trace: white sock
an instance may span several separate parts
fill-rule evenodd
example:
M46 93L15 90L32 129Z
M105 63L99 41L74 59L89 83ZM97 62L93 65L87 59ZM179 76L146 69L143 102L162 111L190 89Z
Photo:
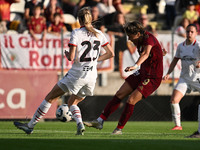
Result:
M97 120L99 122L102 124L103 124L104 120L100 117L98 117Z
M82 119L81 112L78 106L76 105L72 105L71 107L70 105L70 110L72 114L73 119L76 121L77 125L81 122L82 124Z
M29 123L28 122L28 127L32 128L38 123L36 122L40 122L39 121L48 111L51 106L51 103L50 103L45 100L43 100L43 101L38 108L35 113L33 117Z
M200 134L200 105L199 103L198 110L198 120L199 124L198 131Z
M181 113L179 103L175 103L177 104L171 104L172 118L175 124L175 126L181 126Z

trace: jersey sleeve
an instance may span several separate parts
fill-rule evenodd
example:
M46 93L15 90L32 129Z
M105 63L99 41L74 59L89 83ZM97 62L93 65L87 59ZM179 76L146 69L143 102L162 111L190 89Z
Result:
M109 45L109 43L107 39L103 33L101 33L102 37L102 45L101 46L103 47L107 45L108 43Z
M178 45L176 52L174 57L176 58L180 58L180 46L182 43Z
M72 45L73 46L77 46L78 44L78 42L76 41L78 41L75 30L73 30L71 34L70 43L69 41L69 46Z

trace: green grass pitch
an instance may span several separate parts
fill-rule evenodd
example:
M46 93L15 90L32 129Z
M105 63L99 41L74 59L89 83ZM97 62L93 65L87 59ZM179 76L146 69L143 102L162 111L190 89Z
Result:
M127 149L136 150L195 150L200 149L200 139L189 139L184 137L191 134L197 130L198 124L197 122L182 122L183 127L183 131L174 131L170 130L173 126L173 122L135 122L137 121L128 122L123 130L123 135L111 135L111 133L117 125L117 122L105 122L102 130L95 129L86 127L85 136L76 136L76 126L75 122L71 122L65 123L54 121L39 122L35 128L33 134L27 135L22 131L18 129L14 126L12 121L0 121L0 150L34 150L38 149L45 150L82 150L123 150Z

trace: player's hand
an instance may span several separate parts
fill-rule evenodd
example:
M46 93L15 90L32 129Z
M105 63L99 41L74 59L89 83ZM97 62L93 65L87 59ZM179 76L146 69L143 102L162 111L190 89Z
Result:
M33 38L37 43L40 39L35 36L33 36Z
M197 61L196 66L196 68L200 68L200 61Z
M127 72L131 71L135 69L137 69L133 67L135 66L131 67L128 67L123 71Z
M166 74L163 78L164 82L166 80L168 80L169 76L169 74Z
M64 52L66 57L67 57L68 60L69 56L69 52L65 50Z
M164 47L162 50L163 54L164 57L167 53L167 51Z

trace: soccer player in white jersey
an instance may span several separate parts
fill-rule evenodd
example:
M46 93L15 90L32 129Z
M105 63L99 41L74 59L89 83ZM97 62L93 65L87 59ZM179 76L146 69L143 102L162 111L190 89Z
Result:
M175 127L172 128L172 130L182 130L181 121L181 113L179 103L187 91L199 91L200 93L200 60L200 46L199 42L196 41L197 29L197 27L193 24L191 24L187 26L186 31L186 40L178 45L176 53L170 65L169 69L167 73L163 78L164 80L168 79L170 74L174 69L179 59L181 60L182 69L181 70L181 74L179 80L174 89L171 98L171 103L172 117L175 123ZM200 139L200 104L199 106L199 111L198 115L199 121L199 127L197 132L196 132L192 135L189 137L199 137Z
M34 127L37 123L48 111L52 104L57 98L61 96L66 92L70 91L72 94L68 101L68 105L72 113L73 117L77 124L77 135L83 135L85 128L83 124L80 110L77 104L83 100L87 96L93 95L93 91L95 86L97 75L97 61L102 61L110 58L114 56L114 52L104 35L100 30L93 28L92 23L92 17L90 9L91 8L85 7L78 11L78 16L81 27L80 29L76 29L72 32L69 44L70 49L69 52L65 50L65 55L69 61L74 61L72 67L65 76L61 80L57 82L53 88L47 95L36 111L33 117L29 123L14 122L14 125L28 134L32 133ZM105 49L106 53L100 56L99 56L101 46Z

